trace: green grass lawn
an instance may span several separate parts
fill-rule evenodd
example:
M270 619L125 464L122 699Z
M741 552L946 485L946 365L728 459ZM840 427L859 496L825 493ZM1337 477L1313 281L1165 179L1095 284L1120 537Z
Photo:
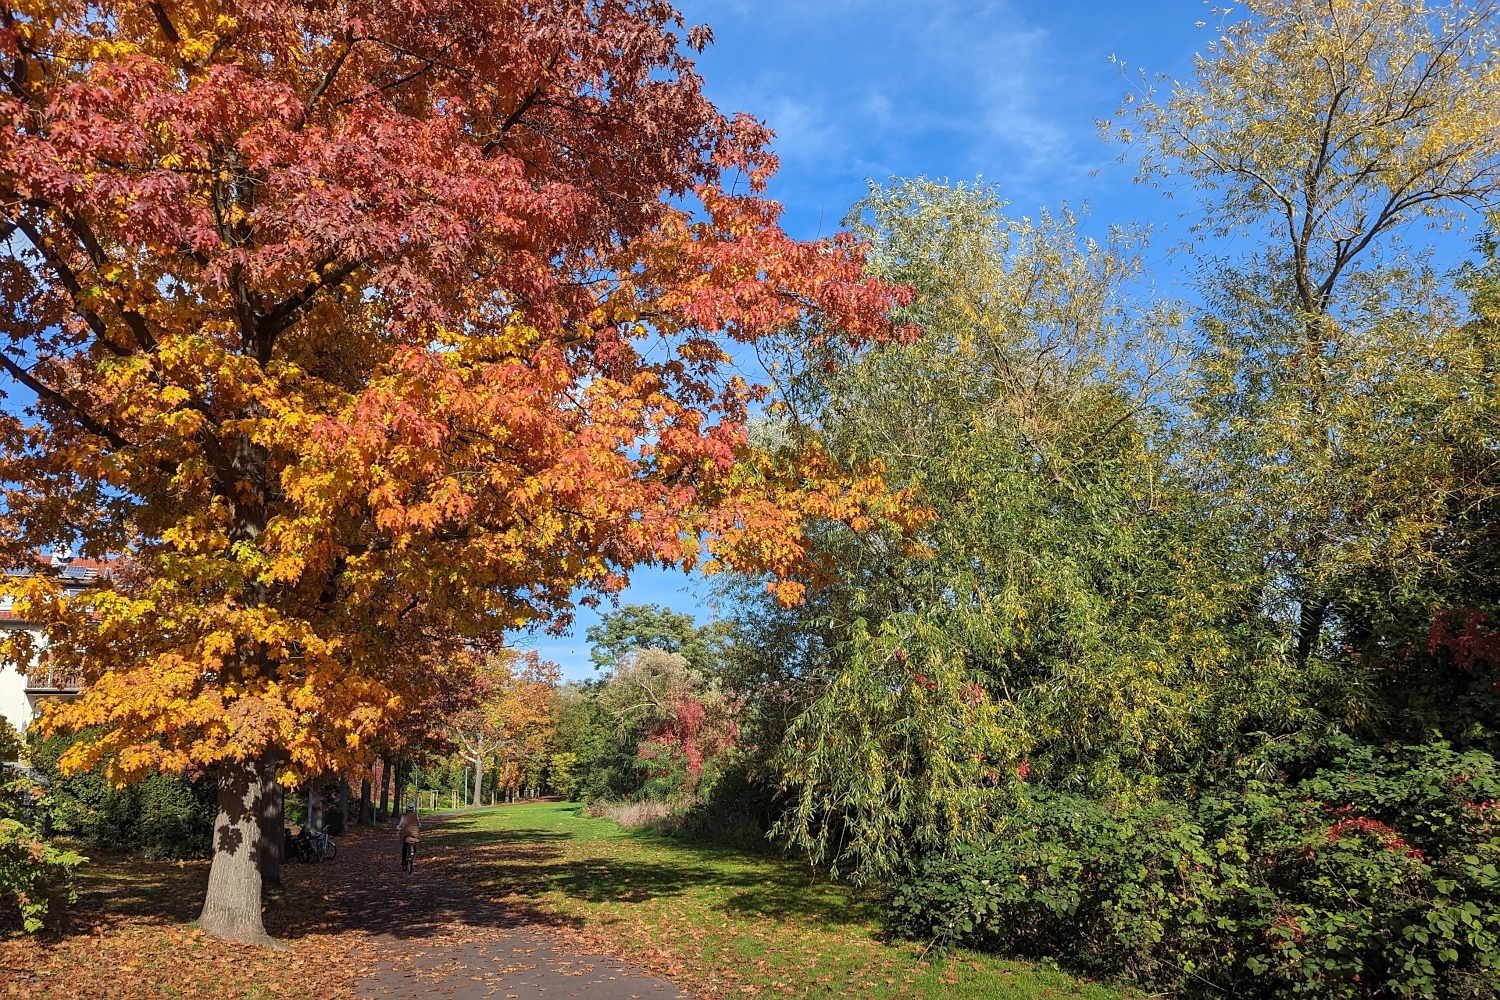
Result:
M978 998L1085 997L1095 1000L1119 1000L1119 992L1037 965L962 952L923 956L921 946L882 941L877 911L848 888L813 876L794 863L685 839L622 829L611 821L584 817L575 803L546 803L508 806L458 815L423 835L423 854L448 872L538 919L564 924L640 964L708 996L756 995L818 998L841 996L974 1000Z

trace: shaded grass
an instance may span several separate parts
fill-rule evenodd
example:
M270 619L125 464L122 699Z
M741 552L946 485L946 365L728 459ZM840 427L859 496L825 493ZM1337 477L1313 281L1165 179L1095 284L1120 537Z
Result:
M791 862L646 830L624 830L608 820L584 817L576 804L543 803L466 813L451 818L422 837L427 859L534 920L564 926L588 940L707 996L769 995L816 998L844 996L958 1000L1080 997L1089 1000L1119 1000L1120 992L1080 980L1044 966L962 952L942 956L924 955L921 946L882 940L877 907L848 888L818 877Z

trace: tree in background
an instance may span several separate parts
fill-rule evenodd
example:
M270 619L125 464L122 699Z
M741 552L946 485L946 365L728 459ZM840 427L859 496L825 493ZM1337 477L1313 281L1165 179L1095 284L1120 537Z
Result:
M555 698L556 731L550 757L551 783L566 796L586 799L642 797L668 801L681 810L701 802L711 791L740 744L740 695L720 683L721 655L730 633L721 622L699 627L693 616L652 605L635 605L604 615L602 623L589 629L595 663L610 667L599 680L563 688Z
M558 665L540 659L535 652L502 651L489 656L477 671L472 704L450 720L451 737L460 757L473 769L472 806L480 805L484 774L493 765L499 772L499 788L507 788L515 775L538 770L537 762L543 759L552 726L550 710L559 675Z
M715 110L681 44L679 15L659 0L595 4L445 0L420 12L379 0L338 5L153 2L22 3L0 11L0 279L5 285L1 362L19 394L3 421L4 555L18 563L39 547L73 541L88 555L129 554L112 583L69 602L46 579L8 580L17 611L42 625L53 658L88 681L83 697L48 708L44 732L105 727L63 756L65 769L107 768L111 782L206 767L219 785L215 852L201 924L213 936L263 944L259 861L269 781L364 772L383 731L427 726L422 707L472 683L457 650L568 613L575 591L615 593L633 565L694 563L704 537L718 561L767 567L796 598L806 516L849 517L889 501L876 480L846 483L813 452L804 464L749 461L743 422L756 393L726 369L725 338L746 342L814 312L850 339L886 338L895 290L864 276L854 241L792 242L762 192L775 163L760 124ZM36 651L16 630L3 652L26 663Z
M872 267L915 288L909 315L928 332L921 341L823 360L815 346L793 343L785 373L789 406L776 431L792 446L808 433L851 466L882 454L893 486L913 489L932 517L911 540L896 532L856 536L829 522L818 533L820 556L839 569L837 580L812 594L804 614L805 656L776 617L754 614L775 627L769 643L751 632L734 644L752 659L757 649L792 650L795 669L765 667L803 707L785 733L776 767L792 798L783 829L814 856L869 878L885 878L908 854L995 832L1028 778L1123 796L1170 784L1221 756L1225 735L1282 722L1294 704L1275 704L1274 632L1240 610L1255 595L1221 570L1232 550L1226 524L1170 475L1170 415L1184 376L1178 309L1141 300L1133 290L1143 269L1142 235L1122 231L1104 245L1083 239L1069 213L1010 219L994 190L916 179L873 189L849 219L871 243Z
M1469 0L1437 5L1390 1L1262 0L1221 26L1221 37L1197 62L1194 81L1174 84L1163 101L1148 86L1119 112L1132 124L1102 126L1141 153L1141 178L1167 183L1181 177L1202 193L1199 232L1221 236L1253 228L1266 238L1255 261L1210 264L1201 421L1209 435L1191 460L1204 466L1205 479L1235 496L1243 516L1254 520L1280 596L1297 618L1294 649L1299 665L1357 623L1347 620L1352 576L1382 566L1407 580L1436 569L1428 540L1449 515L1458 481L1447 472L1442 446L1407 449L1403 428L1435 420L1454 384L1440 364L1455 318L1422 265L1389 240L1414 222L1451 223L1464 208L1485 211L1500 202L1500 41L1494 0Z
M599 695L602 706L615 718L619 731L644 734L635 748L637 760L647 777L638 794L679 804L701 802L723 770L726 756L736 748L739 739L737 698L723 690L717 681L694 668L685 655L654 648L643 648L622 656Z
M695 670L712 672L717 665L725 635L725 627L716 621L700 628L692 616L655 605L626 605L601 616L601 622L587 628L586 637L591 646L591 658L598 669L611 669L626 655L641 649L654 649L681 654Z

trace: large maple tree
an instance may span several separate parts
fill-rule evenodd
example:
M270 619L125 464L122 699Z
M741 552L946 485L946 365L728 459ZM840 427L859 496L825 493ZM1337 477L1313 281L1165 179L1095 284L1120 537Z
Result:
M809 318L852 339L885 337L895 290L863 278L860 247L843 237L809 244L786 237L763 187L775 165L761 124L720 113L704 96L688 50L708 40L658 0L121 0L0 0L0 365L15 382L0 430L4 555L17 564L38 547L66 542L121 559L113 584L69 603L41 576L10 581L21 611L42 625L53 658L84 671L87 692L45 714L46 730L99 727L69 753L69 767L105 766L122 782L156 769L210 771L220 784L218 830L202 927L216 936L268 944L261 924L257 828L267 765L280 761L286 777L365 768L379 735L463 684L464 657L447 654L565 614L578 591L610 593L641 563L690 564L706 542L715 557L795 577L804 516L858 517L891 499L873 482L847 483L825 465L759 461L746 451L745 416L757 393L734 376L725 347ZM5 653L31 657L27 636L14 634Z

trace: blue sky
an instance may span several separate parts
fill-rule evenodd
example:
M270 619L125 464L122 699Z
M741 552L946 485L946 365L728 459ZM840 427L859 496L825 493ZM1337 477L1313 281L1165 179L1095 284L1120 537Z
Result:
M1095 221L1172 221L1179 209L1156 192L1133 185L1130 167L1116 163L1120 151L1097 139L1094 120L1112 114L1127 84L1109 58L1177 76L1189 72L1193 53L1210 39L1195 23L1212 17L1200 0L1158 0L1145 4L1093 3L1059 0L1049 3L847 0L810 2L698 0L684 7L687 19L711 24L718 41L698 60L710 95L724 110L745 110L768 121L775 130L783 168L771 192L787 206L786 229L807 238L835 228L847 205L863 193L866 178L921 174L967 179L980 175L1001 185L1018 213L1063 201L1092 203Z
M1157 191L1132 184L1132 167L1116 162L1121 151L1097 139L1094 120L1111 115L1127 85L1110 56L1133 66L1180 76L1190 72L1192 57L1210 38L1194 23L1212 20L1208 6L1195 0L1155 0L1151 3L1017 2L952 2L941 0L687 0L683 11L689 23L707 22L717 40L698 60L709 94L724 111L748 111L774 128L782 167L770 192L786 206L785 229L806 239L834 231L849 204L864 194L867 178L923 174L962 180L980 176L1000 186L1016 214L1030 214L1043 205L1089 203L1091 228L1136 220L1165 227L1165 247L1192 199L1169 200ZM621 603L656 603L708 617L706 585L681 573L650 571L636 574ZM583 608L570 638L522 637L520 643L560 663L569 679L593 675L583 632L598 616Z

